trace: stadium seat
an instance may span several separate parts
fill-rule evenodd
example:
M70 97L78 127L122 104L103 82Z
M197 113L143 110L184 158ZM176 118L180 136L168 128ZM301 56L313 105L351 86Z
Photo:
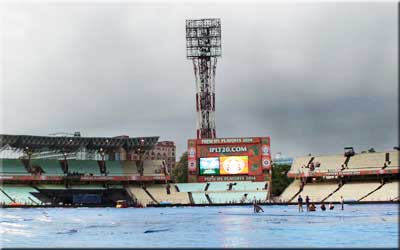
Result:
M37 193L39 192L35 189L29 186L25 185L16 185L6 184L8 185L3 185L1 188L5 193L13 199L15 200L15 202L27 205L38 205L42 203L41 201L31 194L32 193Z
M124 174L122 165L121 161L105 161L106 171L108 176L123 176L126 174Z
M133 175L139 175L138 169L135 161L123 160L124 161L120 161L120 163L122 167L122 175L128 176Z
M297 193L299 192L300 188L300 180L294 180L283 192L280 196L279 199L281 202L289 202L292 197Z
M0 173L3 175L30 175L30 173L29 173L20 159L0 159Z
M162 170L163 167L162 160L144 160L143 162L143 166L144 172L143 170L143 175L147 175L151 176L158 175L164 175L163 171Z
M399 197L399 181L392 181L394 182L389 182L384 184L381 188L377 190L363 199L361 200L364 201L389 201L394 200L394 199Z
M380 169L384 166L385 160L385 153L364 153L362 154L357 154L351 157L350 160L347 165L350 170L355 169L359 170L368 169Z
M181 192L195 192L204 191L205 189L206 183L179 183L175 185L179 188L180 193Z
M53 184L41 184L39 185L35 185L35 188L39 189L40 191L40 189L47 190L64 190L66 189L65 185Z
M210 182L208 187L207 191L227 191L229 187L229 183L232 183L230 182Z
M300 194L303 198L304 200L307 195L308 195L312 203L313 202L320 202L325 198L332 193L338 188L338 184L336 183L309 183L304 186L304 187L301 193Z
M381 185L380 183L376 182L364 182L366 183L360 182L358 183L356 182L352 183L348 183L344 184L341 188L325 201L330 202L338 202L340 201L340 197L343 196L344 200L351 201L358 201L358 200L374 190Z
M293 162L290 170L289 173L296 174L298 174L307 170L308 172L308 168L304 169L303 166L306 166L311 158L311 156L305 156L303 157L297 157Z
M3 192L3 191L0 190L0 204L3 205L7 205L13 202L12 201L12 200L6 196Z
M260 191L264 189L267 182L257 182L245 181L241 181L239 182L233 182L236 183L236 184L232 186L232 190L239 191L253 191L260 190Z
M192 193L192 197L195 204L209 204L209 203L205 195L205 193Z
M68 172L71 173L76 172L82 174L88 174L86 175L92 174L95 176L100 176L101 174L99 166L97 161L91 160L68 160Z
M155 203L152 199L145 191L143 188L136 186L130 186L126 187L126 190L133 200L135 200L140 204L144 206Z
M59 161L58 160L44 159L34 159L31 162L31 164L34 168L34 166L38 166L45 172L41 174L43 175L54 176L63 176L64 174Z
M167 202L175 204L190 204L190 199L189 201L188 193L184 192L178 192L176 191L174 186L172 184L170 187L170 194L167 193L167 190L166 185L154 185L146 188L149 193L160 203L163 202Z
M101 190L106 189L103 185L99 184L84 184L82 185L72 185L68 188L70 189L79 190Z
M324 172L328 172L326 171L331 170L335 171L340 170L346 159L347 158L343 156L345 155L323 155L319 156L315 156L314 160L313 161L314 164L318 162L319 163L320 163L319 167L317 167L316 166L315 171Z

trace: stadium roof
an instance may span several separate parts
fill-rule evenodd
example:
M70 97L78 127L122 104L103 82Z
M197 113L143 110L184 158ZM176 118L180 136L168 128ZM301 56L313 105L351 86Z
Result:
M76 137L55 136L57 137L49 136L17 135L10 135L0 134L0 148L7 146L18 149L24 149L28 148L33 150L37 149L60 150L76 150L82 147L84 147L89 150L112 149L116 149L122 147L127 150L137 149L148 150L152 149L157 142L159 138L158 136L150 137L139 137L135 138L123 137Z

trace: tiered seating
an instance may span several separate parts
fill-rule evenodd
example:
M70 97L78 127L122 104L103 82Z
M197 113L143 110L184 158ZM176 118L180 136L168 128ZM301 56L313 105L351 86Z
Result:
M302 195L303 199L308 195L312 203L313 202L319 202L321 201L338 188L338 184L336 183L309 183L304 186L303 191L299 194Z
M371 168L380 169L384 166L385 160L385 153L365 153L363 154L357 154L351 157L347 165L349 169L369 169Z
M395 168L399 168L399 157L400 151L390 151L389 153L390 161L391 161L390 165L388 165L387 169Z
M329 170L340 170L343 163L345 162L346 158L344 155L325 155L321 156L316 156L313 161L313 163L319 162L320 164L321 165L317 168L315 168L315 171L325 171L325 172Z
M398 180L393 182L387 183L385 184L379 189L374 192L363 199L361 200L364 201L388 201L393 200L399 197L399 184Z
M35 192L39 192L33 188L29 186L23 185L5 185L1 187L2 190L15 200L15 202L28 205L31 204L37 205L43 203L30 193Z
M309 161L311 158L311 156L303 156L305 157L301 157L295 158L295 159L293 163L289 172L294 174L298 174L306 170L303 168L302 167L307 165Z
M247 194L248 194L246 198L251 200L253 198L252 193L240 192L222 192L220 193L210 193L208 194L212 202L212 203L217 204L236 203L241 203L244 199L244 195Z
M380 184L376 182L371 182L367 183L348 183L344 184L341 188L325 201L330 202L339 202L340 200L340 196L343 196L344 200L352 200L356 201L371 192L379 186Z
M204 191L206 184L207 183L180 183L175 185L178 186L180 192L193 192Z
M144 205L151 204L155 202L151 199L151 198L145 191L143 188L135 186L131 186L126 188L127 192L130 194L132 199L137 200L138 203Z
M70 189L81 190L99 190L106 189L102 186L104 185L96 184L87 184L85 185L71 185Z
M107 169L107 175L110 176L123 176L125 175L123 171L123 167L122 166L121 161L105 161L106 171Z
M209 203L205 195L205 193L192 193L192 197L195 204L209 204Z
M170 187L170 194L167 194L167 192L166 185L156 185L148 187L147 186L147 191L159 202L169 202L175 204L189 204L190 202L188 195L188 193L181 192L177 192L173 186Z
M35 185L35 187L38 189L42 189L47 190L45 189L56 190L64 190L67 188L63 185L53 184L43 184L39 185Z
M248 191L263 190L265 187L266 182L258 182L245 181L241 182L237 182L235 183L237 184L232 186L232 190L241 191Z
M0 189L0 204L5 205L10 204L12 202Z
M91 160L69 160L68 163L68 170L70 173L77 172L81 174L92 174L96 176L100 176L101 175L99 166L97 161Z
M123 175L139 175L138 169L137 168L136 163L137 162L133 161L123 160L125 161L120 161L121 163Z
M164 185L155 185L146 188L149 193L159 202L166 202L167 200L167 195L166 186Z
M300 183L302 183L298 180L294 180L283 192L280 196L279 199L281 202L287 202L298 192L300 188Z
M184 204L190 204L190 200L188 194L189 193L183 192L177 192L175 188L176 187L171 186L170 190L170 194L171 198L170 198L173 203Z
M229 188L229 183L231 182L210 182L208 187L207 191L227 191Z
M48 159L44 160L38 159L34 159L31 161L31 165L34 166L38 166L44 171L43 175L56 176L64 175L64 173L58 160L54 160Z
M0 159L0 174L3 175L30 175L30 173L29 173L20 159Z
M162 169L162 160L147 160L143 161L143 163L144 168L143 175L163 175L165 174L161 171Z

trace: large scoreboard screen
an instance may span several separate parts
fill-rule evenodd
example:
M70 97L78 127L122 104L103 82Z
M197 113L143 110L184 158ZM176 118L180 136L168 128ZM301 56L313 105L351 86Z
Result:
M241 138L217 138L195 139L188 140L188 182L195 182L222 181L250 180L255 181L264 181L270 173L271 165L270 137L243 137Z
M244 174L248 174L248 156L221 156L220 159L220 174L223 175L231 175Z
M200 175L219 175L220 172L219 159L218 157L214 157L212 158L200 158Z

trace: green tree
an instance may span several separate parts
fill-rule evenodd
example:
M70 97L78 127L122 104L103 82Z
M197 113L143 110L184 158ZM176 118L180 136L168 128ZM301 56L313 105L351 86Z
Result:
M172 176L175 183L186 183L188 180L188 155L187 151L183 153L172 172Z
M279 196L285 189L285 188L294 180L287 177L287 173L290 169L291 165L274 165L272 171L272 196Z
M372 148L368 149L368 153L375 153L376 152L374 148L370 147Z

